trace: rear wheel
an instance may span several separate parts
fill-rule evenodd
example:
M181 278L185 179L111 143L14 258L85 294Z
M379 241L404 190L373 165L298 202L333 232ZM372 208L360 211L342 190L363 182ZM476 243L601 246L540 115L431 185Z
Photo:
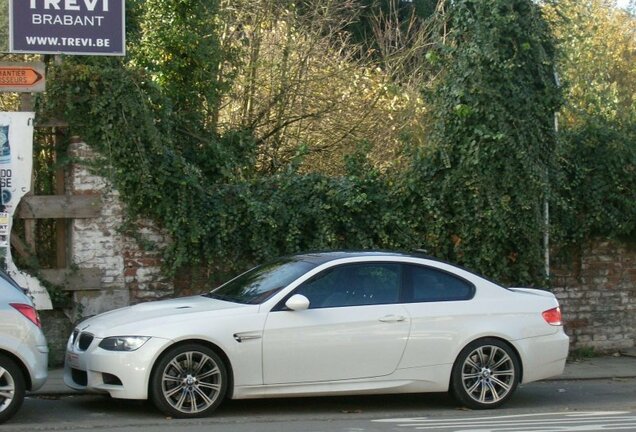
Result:
M488 338L475 341L464 348L459 355L453 367L451 381L451 390L456 399L464 406L475 409L488 409L500 406L510 398L518 385L520 374L520 365L516 354L508 345L497 339Z
M151 398L154 404L165 414L173 417L186 418L202 417L211 414L223 400L227 391L227 369L221 358L211 349L205 346L197 344L189 344L176 347L166 352L159 360L151 378Z
M26 389L24 377L15 362L6 356L0 355L0 423L3 423L9 419L15 414L22 404L24 399Z

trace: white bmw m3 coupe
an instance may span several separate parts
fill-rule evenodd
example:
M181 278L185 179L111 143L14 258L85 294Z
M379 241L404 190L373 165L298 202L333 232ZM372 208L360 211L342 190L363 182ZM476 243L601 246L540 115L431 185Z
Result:
M568 354L568 339L563 329L558 301L550 292L524 288L504 288L488 280L450 264L415 255L379 252L328 252L286 257L253 269L204 295L140 304L98 315L77 325L68 341L65 369L65 384L75 389L109 393L113 398L151 399L162 412L172 417L198 417L208 415L225 399L327 395L438 392L450 391L461 404L473 409L494 408L509 400L518 385L561 374Z

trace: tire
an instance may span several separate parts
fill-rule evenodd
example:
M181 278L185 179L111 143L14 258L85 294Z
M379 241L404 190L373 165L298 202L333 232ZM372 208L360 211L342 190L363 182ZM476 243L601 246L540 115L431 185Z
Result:
M516 354L510 346L498 339L484 338L473 342L468 345L460 352L453 366L451 378L451 392L458 402L464 406L473 409L490 409L498 407L507 401L513 394L518 384L521 370L519 360Z
M14 361L4 355L0 355L0 423L3 423L12 417L18 411L24 400L26 388L25 380L21 371Z
M188 344L174 347L163 354L157 362L151 377L150 395L153 402L158 409L168 416L179 418L194 418L207 416L213 412L225 398L228 384L227 369L223 361L212 349L200 344Z

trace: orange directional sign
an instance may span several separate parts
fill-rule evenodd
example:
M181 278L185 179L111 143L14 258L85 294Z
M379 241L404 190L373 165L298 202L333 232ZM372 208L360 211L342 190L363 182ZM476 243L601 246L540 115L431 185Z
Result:
M44 91L45 83L45 75L44 71L45 67L43 63L10 63L2 62L0 65L0 91L7 92L40 92Z

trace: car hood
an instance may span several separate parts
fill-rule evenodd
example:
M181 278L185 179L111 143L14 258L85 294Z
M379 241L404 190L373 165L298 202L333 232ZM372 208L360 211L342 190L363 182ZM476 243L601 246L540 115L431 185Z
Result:
M193 296L181 298L144 303L107 312L88 319L80 323L77 327L80 331L87 331L99 338L110 336L131 336L135 335L158 336L165 334L164 329L186 321L201 319L201 315L205 313L205 319L209 320L218 317L243 314L255 310L255 306L222 301L202 296Z

